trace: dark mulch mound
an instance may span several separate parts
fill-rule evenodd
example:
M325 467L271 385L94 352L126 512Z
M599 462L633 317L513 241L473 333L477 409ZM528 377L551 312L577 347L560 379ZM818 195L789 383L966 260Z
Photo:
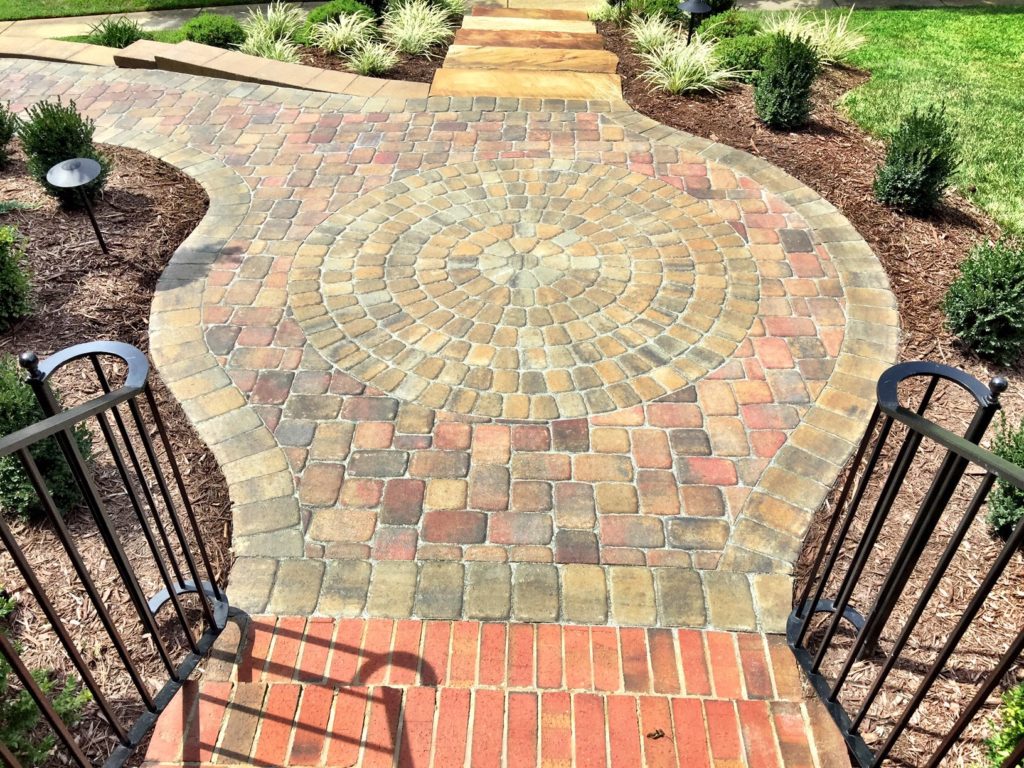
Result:
M448 45L441 45L431 50L429 55L419 56L400 54L401 60L398 66L382 77L389 79L425 83L431 83L436 70L440 68L447 53ZM329 70L350 72L342 56L327 53L317 47L301 46L300 51L302 63L307 65Z
M148 351L148 318L155 283L173 253L204 216L209 202L201 187L186 175L142 152L108 145L102 149L114 164L109 183L95 210L111 254L102 255L85 213L64 211L28 177L21 152L0 173L0 200L16 200L37 205L36 209L0 215L0 225L15 225L28 240L27 253L32 275L35 312L0 336L0 354L15 354L31 349L43 358L57 350L89 340L119 340ZM14 521L15 532L41 580L121 717L129 722L140 713L134 693L100 624L49 525ZM149 376L220 582L224 583L230 564L230 512L226 483L211 452L200 439L157 375ZM133 628L139 624L87 512L77 509L66 518L87 565L146 679L158 687L166 677L151 641ZM147 595L157 591L159 577L115 469L93 423L94 473L108 512ZM0 553L0 584L18 597L21 607L15 615L16 634L32 667L50 667L67 674L72 669L7 556ZM110 749L109 732L92 704L78 731L91 756L98 759ZM94 379L72 366L54 382L67 405L95 396Z
M843 68L824 71L815 88L813 121L804 131L791 133L771 132L754 115L751 85L738 85L723 95L676 97L652 92L640 78L643 63L629 49L624 32L613 25L602 24L607 49L619 56L625 98L635 109L667 125L750 152L784 169L836 205L868 242L886 269L898 302L902 328L901 360L932 359L963 369L985 382L996 374L1009 377L1012 389L1003 397L1004 409L1014 420L1024 414L1024 366L1003 369L981 360L962 347L943 327L942 299L962 260L977 241L998 236L999 226L955 191L947 196L941 209L927 220L901 215L875 202L871 188L875 170L884 153L883 144L857 127L835 107L842 94L868 80L867 73ZM995 662L995 655L1007 647L1024 621L1024 608L1017 585L1024 576L1024 559L1018 557L988 598L985 607L894 752L894 765L921 765ZM886 735L971 598L981 573L991 564L1002 545L981 521L974 524L912 637L904 659L891 674L861 730L869 744ZM944 453L926 440L854 595L853 605L869 609ZM884 635L885 648L902 625L980 479L977 475L965 480L945 514ZM957 433L963 431L974 413L974 405L965 398L940 390L929 414ZM984 763L982 739L988 730L983 714L950 756L948 764L967 765ZM856 663L843 699L849 707L872 683L881 658ZM837 500L835 492L813 524L797 574L804 574ZM864 515L871 509L877 496L877 486L863 501ZM858 519L851 540L855 546L865 525ZM891 466L895 450L885 451L881 466ZM826 673L837 671L835 660L826 660ZM851 553L848 547L839 561L848 565ZM843 635L840 647L852 638Z

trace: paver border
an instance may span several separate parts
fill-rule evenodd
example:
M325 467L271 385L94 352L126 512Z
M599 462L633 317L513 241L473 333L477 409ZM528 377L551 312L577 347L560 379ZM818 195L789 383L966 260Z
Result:
M842 214L813 190L774 166L747 153L677 131L637 113L620 103L536 99L432 97L406 103L408 111L598 111L625 129L665 145L689 149L710 160L727 163L791 204L812 227L838 270L846 296L847 329L833 374L806 416L766 470L738 516L718 571L666 567L557 564L558 579L549 586L560 594L581 581L587 569L603 571L611 624L705 627L730 630L783 631L792 600L792 570L806 530L855 447L873 403L876 377L897 358L900 326L888 280L877 257ZM353 616L409 617L422 587L420 575L435 563L306 560L303 556L301 527L292 478L281 448L208 349L200 326L204 276L243 218L252 192L236 173L211 156L163 136L132 131L102 131L97 139L144 150L193 176L210 195L210 212L174 255L158 283L151 312L151 353L161 375L221 464L230 487L234 524L233 547L238 558L231 574L231 595L238 607L251 612L295 612L295 601L310 613ZM532 575L533 563L503 564L509 590ZM528 619L511 595L512 620ZM309 596L326 577L331 594ZM562 622L574 622L568 606L559 612Z

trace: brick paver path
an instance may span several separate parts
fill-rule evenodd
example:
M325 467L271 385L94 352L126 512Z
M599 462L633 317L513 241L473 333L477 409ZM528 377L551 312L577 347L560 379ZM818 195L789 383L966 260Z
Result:
M797 666L783 640L755 634L683 630L372 619L331 620L284 617L255 619L236 667L237 628L230 629L202 683L189 683L161 717L148 752L150 768L181 765L354 766L649 766L801 768L849 767L842 741L818 701L804 701Z
M897 319L884 274L869 248L832 206L790 176L744 153L662 127L619 104L482 98L395 102L312 93L163 73L0 61L5 93L17 109L59 94L98 120L100 139L143 148L194 175L210 193L210 214L174 257L159 286L152 315L152 353L161 373L221 462L235 503L232 601L249 612L781 630L789 610L792 568L804 531L863 429L878 374L896 357Z

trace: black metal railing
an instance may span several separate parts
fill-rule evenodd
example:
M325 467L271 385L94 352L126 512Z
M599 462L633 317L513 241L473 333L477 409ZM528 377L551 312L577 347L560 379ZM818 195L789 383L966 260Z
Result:
M17 456L34 489L44 516L74 574L82 600L92 608L138 701L140 714L128 722L93 672L62 615L7 520L0 514L0 540L33 600L114 737L114 747L101 759L106 766L119 766L131 755L160 713L209 649L227 621L228 602L218 583L181 470L148 382L149 364L142 351L117 341L80 344L40 361L32 354L22 355L21 363L46 418L0 440L0 457ZM81 544L65 518L66 509L59 509L33 454L33 446L51 438L59 445L100 541L102 560L116 568L119 586L127 596L132 621L119 625L82 551ZM97 755L87 755L32 675L9 638L0 631L0 653L25 691L31 696L72 764L92 766ZM114 467L116 494L99 492L93 468L79 447L75 429L83 423L98 426L104 458ZM98 395L65 411L48 384L53 376L66 368L80 377L93 377ZM129 558L124 545L126 524L116 525L108 511L113 495L126 510L132 534L142 533L142 558L151 562L150 595L146 594L138 570L139 552ZM139 632L156 652L156 670L143 667L125 637ZM6 747L0 746L0 763L19 766ZM167 681L160 686L151 682L162 677Z
M927 664L905 663L909 639L928 616L926 612L970 530L997 480L1024 490L1024 470L978 446L997 409L1008 382L998 377L987 386L962 371L931 362L910 362L894 366L884 373L877 384L877 403L808 571L787 628L789 644L844 736L852 756L860 766L878 766L886 760L953 657L986 600L1024 543L1024 522L1018 525L990 563L978 562L977 588L967 602L954 607L959 617ZM1013 639L994 651L1002 654L950 728L939 735L929 756L913 764L935 768L948 754L1024 651L1023 627ZM920 669L908 700L887 731L869 747L860 731L867 716L896 668ZM975 410L964 436L958 436L925 416L940 384L957 396L968 396ZM883 566L880 586L859 588L887 525L887 534L901 541L897 554ZM925 492L911 495L912 523L894 519L893 510L910 474L918 485L924 480ZM867 660L875 674L869 685L853 688L850 675L856 664ZM924 441L943 458L925 471L916 463ZM901 391L914 390L924 392L913 410L900 404ZM945 514L951 531L937 535L937 527ZM1012 757L1002 764L1008 768L1020 759ZM908 609L893 615L900 601ZM888 706L901 697L887 698Z

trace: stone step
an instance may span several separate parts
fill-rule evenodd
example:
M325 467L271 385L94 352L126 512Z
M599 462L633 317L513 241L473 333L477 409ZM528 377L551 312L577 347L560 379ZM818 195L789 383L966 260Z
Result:
M477 6L472 10L471 15L477 17L516 18L550 19L555 20L571 20L588 21L587 12L582 10L560 10L547 8L519 9L488 7Z
M486 46L529 47L541 49L577 49L600 50L604 48L603 38L597 34L586 34L555 32L533 32L469 29L463 28L457 31L454 41L454 45L477 46Z
M429 94L440 96L484 96L526 98L547 98L593 100L622 100L620 77L615 74L533 70L504 70L440 69L435 74Z
M558 32L580 34L596 34L596 29L594 24L588 21L505 17L468 16L463 19L463 29L493 30L528 32Z
M566 49L542 49L519 47L495 47L454 45L449 48L444 64L444 68L477 69L544 69L554 71L595 72L614 73L618 62L616 55L606 51Z

